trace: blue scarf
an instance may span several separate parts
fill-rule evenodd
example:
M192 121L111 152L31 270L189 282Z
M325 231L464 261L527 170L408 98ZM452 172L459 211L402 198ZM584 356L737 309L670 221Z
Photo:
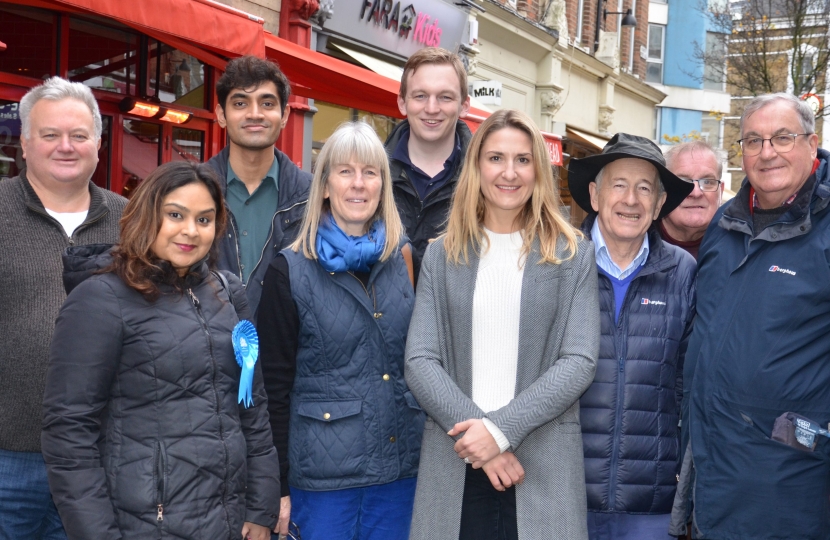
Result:
M379 259L385 247L385 224L381 221L375 221L371 226L367 234L357 237L348 235L340 229L332 216L328 214L321 217L316 239L316 250L320 264L327 272L343 272L348 271L369 272L371 268Z

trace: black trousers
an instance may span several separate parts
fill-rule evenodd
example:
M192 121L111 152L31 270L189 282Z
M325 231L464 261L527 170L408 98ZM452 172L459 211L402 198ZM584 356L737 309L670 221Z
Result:
M516 508L515 486L509 488L502 492L495 489L486 474L482 469L473 469L471 465L467 466L463 499L459 540L518 540Z

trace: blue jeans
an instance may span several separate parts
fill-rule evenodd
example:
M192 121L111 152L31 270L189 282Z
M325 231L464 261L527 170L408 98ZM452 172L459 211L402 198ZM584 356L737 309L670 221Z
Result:
M48 484L45 464L41 453L15 452L0 450L0 540L38 539L49 540L66 540L66 535L56 508L53 502Z
M415 477L375 486L318 492L302 490L291 487L291 519L297 524L303 540L407 540L411 523L416 482Z

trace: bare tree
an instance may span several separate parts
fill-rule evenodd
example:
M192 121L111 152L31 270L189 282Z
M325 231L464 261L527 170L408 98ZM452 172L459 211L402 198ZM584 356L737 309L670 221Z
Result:
M712 32L708 36L706 45L695 42L692 55L698 68L703 67L703 76L697 69L697 76L705 81L725 82L728 91L734 96L752 96L773 92L788 92L798 96L817 91L824 95L825 74L830 58L830 2L826 0L737 0L716 2L701 0L700 9L706 12ZM830 108L823 104L817 113L818 117L830 114Z

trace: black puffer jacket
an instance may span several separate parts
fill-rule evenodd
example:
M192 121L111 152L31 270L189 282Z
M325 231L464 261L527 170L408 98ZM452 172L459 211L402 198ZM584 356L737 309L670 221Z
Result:
M105 245L67 249L65 282L71 291L57 319L46 380L42 442L51 491L70 539L240 539L244 521L274 527L279 505L279 467L271 436L259 362L254 383L254 405L247 409L237 404L240 370L234 356L230 333L240 319L220 280L210 272L204 262L194 266L186 280L187 291L182 295L165 285L160 299L151 303L112 272L86 277L109 262ZM228 274L229 287L241 315L248 314L240 282Z
M408 120L404 120L397 125L386 141L385 147L390 160L390 169L396 206L406 233L410 240L413 250L414 274L417 280L422 259L429 241L437 237L444 232L455 187L463 165L465 155L472 135L466 124L459 119L456 123L456 137L460 140L461 153L451 177L443 185L432 192L422 201L410 179L408 178L404 164L392 157L404 131L409 128Z
M665 514L671 511L679 468L679 421L682 386L683 362L695 312L695 261L687 252L661 240L655 227L648 232L650 249L646 262L629 286L616 324L614 291L610 279L600 273L598 283L601 329L600 352L594 381L580 400L588 506L590 511L648 514ZM583 231L589 234L595 218L592 214L583 225Z

